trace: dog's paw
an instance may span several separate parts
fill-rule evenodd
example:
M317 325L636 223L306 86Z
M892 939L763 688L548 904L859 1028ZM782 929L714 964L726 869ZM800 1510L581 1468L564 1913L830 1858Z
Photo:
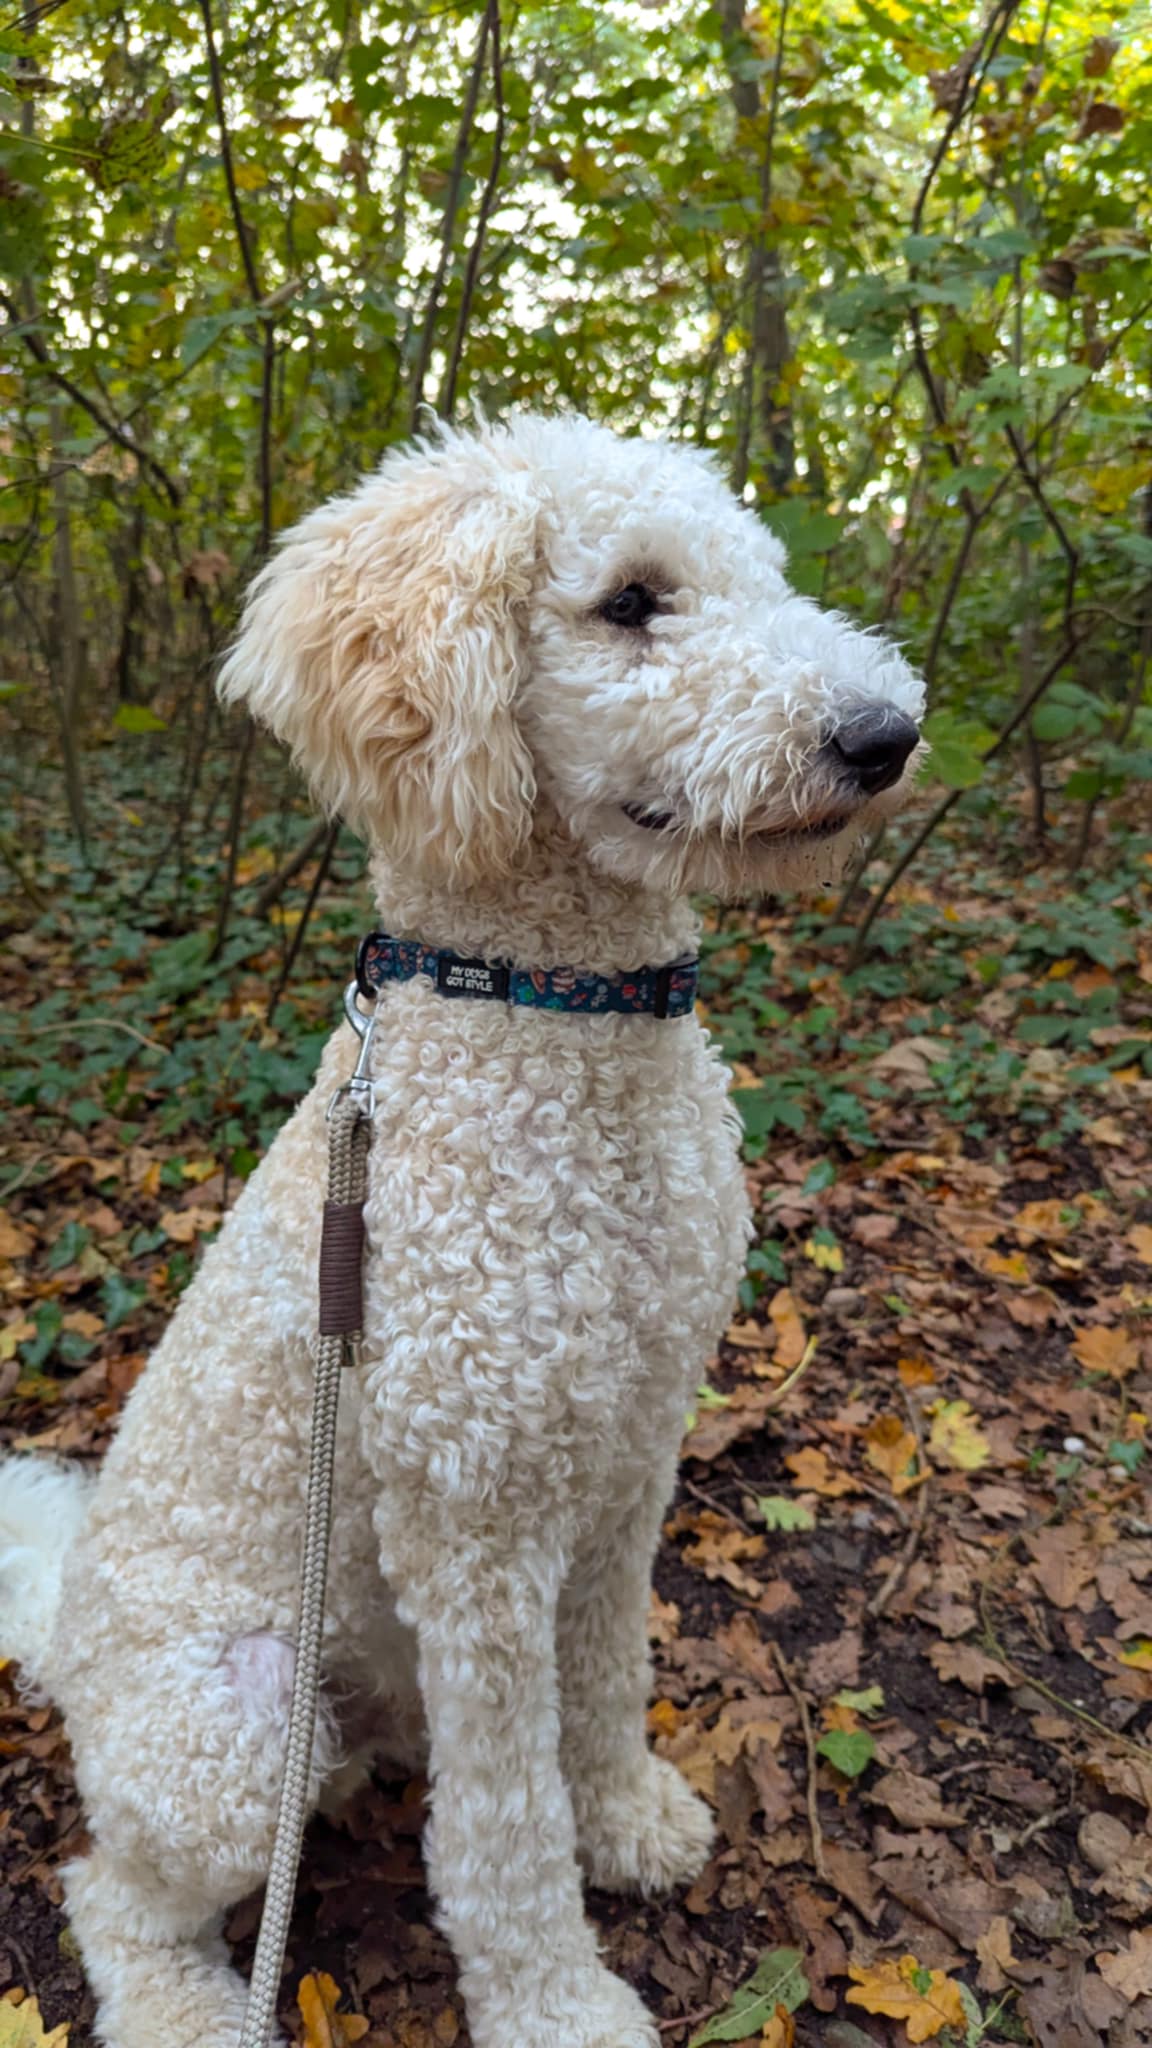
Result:
M516 1983L508 1985L506 1999L493 1999L491 1991L480 2001L467 1997L470 2027L475 2048L660 2048L660 2036L654 2020L635 1990L599 1964L572 1972L563 1971L538 1988Z
M648 1897L694 1879L706 1864L715 1834L711 1813L670 1762L649 1755L645 1776L627 1789L616 1787L597 1796L594 1787L586 1787L577 1808L581 1860L592 1884L607 1890L637 1891Z

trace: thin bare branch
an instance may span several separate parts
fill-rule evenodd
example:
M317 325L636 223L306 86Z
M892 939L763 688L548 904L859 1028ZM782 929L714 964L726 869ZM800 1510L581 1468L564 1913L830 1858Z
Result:
M451 419L454 410L458 375L488 223L495 204L502 166L506 131L506 111L503 81L503 64L499 0L488 0L487 13L491 59L493 98L496 114L492 156L467 262L451 355L443 383L438 408L442 416Z
M13 324L7 332L21 340L51 381L98 425L106 436L133 457L139 466L160 483L174 508L181 507L182 494L178 485L158 459L136 441L71 379L53 363L36 325L24 318L18 306L5 293L0 293L0 301Z
M410 409L410 430L415 430L424 396L424 386L432 353L438 311L452 250L461 190L469 154L491 27L490 12L487 8L482 20L459 125L442 220L440 246L435 270L427 301L411 384Z

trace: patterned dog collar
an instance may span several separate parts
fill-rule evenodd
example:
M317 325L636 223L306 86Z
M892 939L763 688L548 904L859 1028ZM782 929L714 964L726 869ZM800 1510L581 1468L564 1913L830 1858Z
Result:
M605 975L585 975L565 966L546 970L517 968L509 963L473 959L374 931L361 940L356 960L356 981L362 995L369 1001L389 982L409 980L418 975L428 975L442 995L453 998L500 1001L513 1006L587 1014L607 1013L648 1014L658 1019L675 1019L691 1013L696 999L699 962L692 957L657 968L647 967Z

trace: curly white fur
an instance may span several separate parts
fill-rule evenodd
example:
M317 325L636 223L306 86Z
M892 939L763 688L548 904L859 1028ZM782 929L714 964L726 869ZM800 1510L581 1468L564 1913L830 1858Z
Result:
M444 1000L422 977L388 992L376 1039L365 1365L346 1385L339 1444L324 1702L314 1764L316 1800L354 1752L431 1753L431 1876L458 1959L476 2048L650 2048L658 2038L635 1993L604 1970L581 1905L579 1865L598 1883L658 1890L698 1871L712 1836L708 1811L644 1744L649 1573L691 1391L725 1321L747 1244L747 1210L725 1073L696 1021L538 1013ZM892 647L788 591L781 550L697 454L656 442L622 442L584 421L527 419L395 453L352 496L320 509L288 536L257 582L221 685L289 742L322 802L354 819L372 842L380 920L395 933L528 966L604 971L675 959L694 943L686 888L739 892L823 873L900 794L859 801L822 747L830 726L869 703L919 713L921 687ZM66 1564L57 1627L36 1668L66 1710L95 1848L68 1876L69 1900L110 2048L184 2048L234 2040L243 1995L212 1926L265 1870L280 1775L305 1471L326 1103L355 1056L346 1027L330 1043L315 1086L244 1191L136 1391ZM651 586L661 609L641 632L611 626L598 607L631 580ZM18 1465L5 1479L13 1521L25 1483ZM623 806L667 815L663 830L637 823ZM807 825L832 820L833 839L804 837Z

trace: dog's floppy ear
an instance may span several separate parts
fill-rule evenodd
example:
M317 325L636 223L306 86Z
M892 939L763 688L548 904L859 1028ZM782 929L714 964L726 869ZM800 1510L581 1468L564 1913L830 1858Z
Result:
M520 610L532 587L538 502L530 474L512 468L496 443L450 434L440 443L393 455L352 494L322 507L289 532L250 590L238 639L222 670L219 687L225 701L242 701L288 745L322 806L341 815L396 863L441 877L466 879L506 869L529 830L534 789L532 761L516 723L514 703L524 658Z

